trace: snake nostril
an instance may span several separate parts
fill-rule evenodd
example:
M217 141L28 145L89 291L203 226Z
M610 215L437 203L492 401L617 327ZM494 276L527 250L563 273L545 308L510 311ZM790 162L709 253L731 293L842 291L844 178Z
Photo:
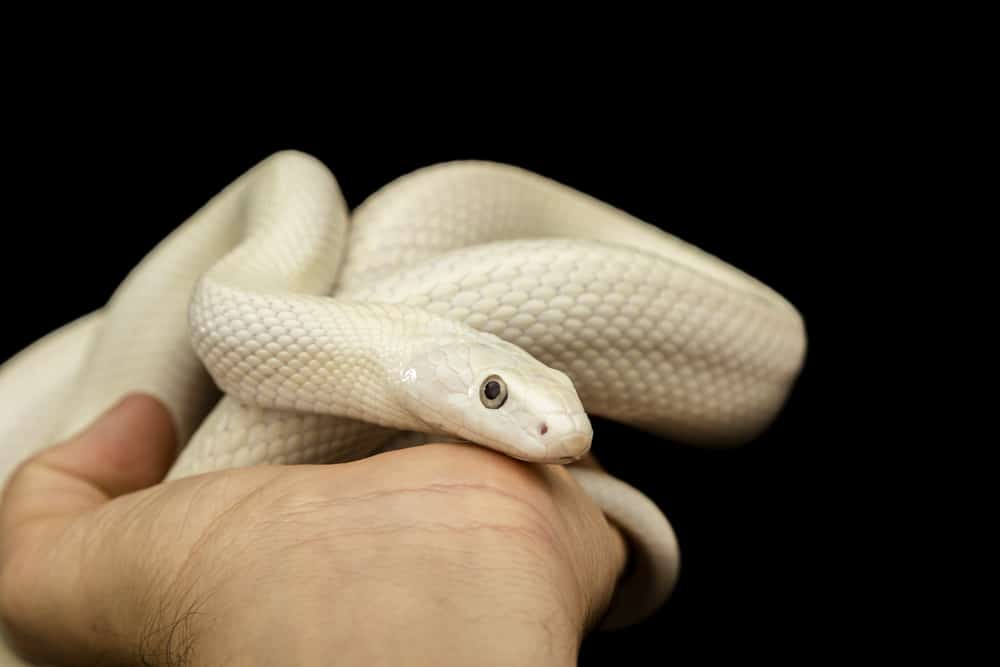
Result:
M540 424L539 429L539 433L544 436L548 431L548 427L546 423L544 423L544 422Z

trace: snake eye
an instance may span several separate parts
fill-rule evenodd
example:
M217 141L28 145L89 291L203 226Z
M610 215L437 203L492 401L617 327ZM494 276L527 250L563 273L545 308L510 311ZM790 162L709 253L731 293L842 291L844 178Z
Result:
M498 375L491 375L485 379L480 388L480 399L484 406L490 409L496 409L502 406L506 400L508 395L506 383Z

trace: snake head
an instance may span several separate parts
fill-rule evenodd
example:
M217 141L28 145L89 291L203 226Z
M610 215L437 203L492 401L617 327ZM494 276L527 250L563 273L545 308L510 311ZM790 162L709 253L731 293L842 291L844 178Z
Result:
M563 463L576 460L588 452L592 439L592 427L569 376L543 364L522 349L490 334L476 332L467 336L437 338L415 344L398 370L402 404L432 432L454 435L522 460L552 463Z

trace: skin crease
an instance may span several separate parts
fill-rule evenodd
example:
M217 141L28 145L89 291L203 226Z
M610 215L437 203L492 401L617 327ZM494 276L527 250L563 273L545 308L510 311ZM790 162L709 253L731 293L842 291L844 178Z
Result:
M0 613L17 645L30 657L58 664L314 665L573 665L584 634L600 620L626 562L626 548L621 536L562 466L521 463L481 447L438 444L391 452L355 462L329 466L267 466L230 470L158 484L174 459L174 434L168 413L155 398L134 394L121 402L79 435L28 460L9 481L0 508Z

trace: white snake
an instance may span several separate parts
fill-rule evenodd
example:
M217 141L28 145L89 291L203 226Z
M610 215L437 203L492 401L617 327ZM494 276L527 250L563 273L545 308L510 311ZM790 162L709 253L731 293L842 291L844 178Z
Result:
M802 318L783 297L735 268L613 207L541 176L508 165L458 161L422 169L386 185L350 215L334 178L321 163L301 153L285 152L269 157L225 189L149 254L119 287L108 306L45 337L0 367L0 483L23 458L82 427L128 391L156 394L169 408L185 447L169 477L258 463L339 462L430 439L399 432L433 433L477 443L525 460L565 464L586 455L593 437L587 412L697 445L739 444L763 431L780 409L803 363L806 341ZM670 593L678 572L678 552L672 529L654 504L634 488L582 462L569 469L631 540L635 563L620 585L605 626L630 624L652 612Z

